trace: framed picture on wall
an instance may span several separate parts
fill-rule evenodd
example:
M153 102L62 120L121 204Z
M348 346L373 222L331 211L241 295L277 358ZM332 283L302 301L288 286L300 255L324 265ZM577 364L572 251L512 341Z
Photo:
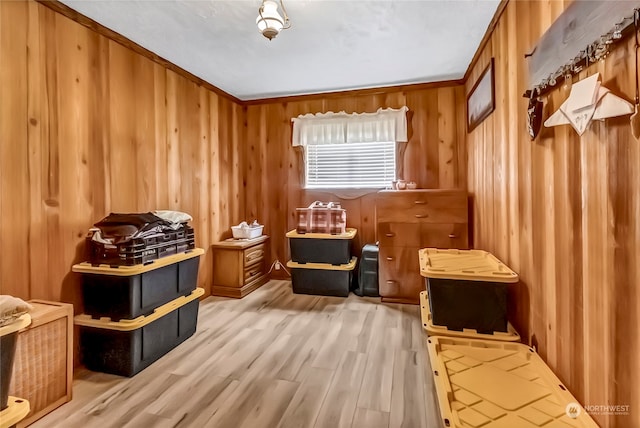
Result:
M494 79L494 60L492 57L490 62L484 70L478 80L476 81L467 98L467 131L470 132L474 129L485 119L492 113L495 108Z

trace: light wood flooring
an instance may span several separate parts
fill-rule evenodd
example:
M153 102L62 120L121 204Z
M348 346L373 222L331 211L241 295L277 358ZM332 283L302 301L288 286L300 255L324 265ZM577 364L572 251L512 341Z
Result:
M81 370L74 381L73 400L31 426L35 428L65 427L198 427L232 428L311 427L389 427L428 428L440 426L418 306L380 303L380 299L358 297L352 294L347 298L298 295L292 293L290 281L272 281L241 300L211 297L201 301L197 331L192 337L155 363L132 378L127 378Z

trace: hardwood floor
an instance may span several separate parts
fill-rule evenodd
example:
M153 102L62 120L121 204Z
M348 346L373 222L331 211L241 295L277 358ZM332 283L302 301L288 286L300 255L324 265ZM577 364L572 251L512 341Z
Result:
M197 331L194 336L131 379L83 370L76 374L72 401L33 424L33 428L116 427L182 427L249 428L292 427L436 428L440 425L418 306L380 303L380 299L358 297L352 294L347 298L298 295L292 293L290 281L272 281L241 300L211 297L201 301Z

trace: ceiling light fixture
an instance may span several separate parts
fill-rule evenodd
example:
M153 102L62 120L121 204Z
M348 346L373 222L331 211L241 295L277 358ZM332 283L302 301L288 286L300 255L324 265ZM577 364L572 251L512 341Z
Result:
M281 30L290 28L291 26L289 19L284 6L282 0L279 1L284 17L284 19L278 12L278 4L272 0L263 0L263 2L259 9L259 14L256 20L259 30L262 34L262 35L271 40L277 36Z

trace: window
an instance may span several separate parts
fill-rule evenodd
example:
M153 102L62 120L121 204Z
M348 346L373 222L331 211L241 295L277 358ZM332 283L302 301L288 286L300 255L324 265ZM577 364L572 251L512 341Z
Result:
M347 113L343 111L337 113L329 112L313 114L309 113L293 118L292 145L304 147L304 160L306 182L305 189L385 188L396 178L396 151L397 143L408 143L406 114L409 109L405 106L397 109L389 108L381 108L371 113Z
M388 186L396 178L396 142L368 142L364 143L330 144L308 145L305 149L306 179L306 188L380 188Z

